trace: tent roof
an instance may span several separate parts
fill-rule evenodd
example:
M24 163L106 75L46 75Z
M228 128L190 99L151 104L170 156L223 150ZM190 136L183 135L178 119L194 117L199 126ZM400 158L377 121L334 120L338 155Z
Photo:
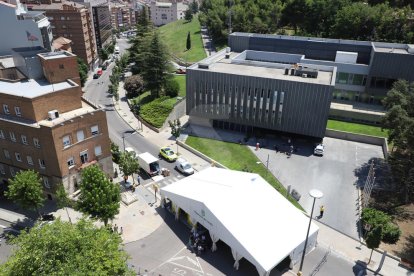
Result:
M210 223L203 223L200 218L199 222L209 230L214 232L224 242L256 266L268 272L304 242L309 221L307 217L261 177L257 174L242 172L211 167L160 189L161 193L170 199L181 208L192 216L191 211L204 206L208 211L197 210L204 214L211 214ZM318 227L313 222L309 236L318 231Z

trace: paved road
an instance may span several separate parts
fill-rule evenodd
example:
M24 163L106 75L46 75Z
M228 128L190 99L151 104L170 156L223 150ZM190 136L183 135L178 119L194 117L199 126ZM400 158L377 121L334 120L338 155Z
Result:
M7 243L7 238L5 235L5 230L11 228L11 223L5 221L0 219L0 264L6 261L11 254L12 248L12 246Z
M158 156L159 148L133 130L118 114L113 105L112 99L107 92L108 85L110 84L109 77L114 64L113 62L99 79L94 79L88 82L84 89L84 96L96 104L98 104L105 107L108 124L109 134L111 140L120 146L120 150L123 148L123 144L125 141L125 147L133 147L138 153L149 152L155 156ZM160 167L169 169L173 174L172 176L178 177L179 173L174 170L174 163L170 163L160 159ZM123 54L129 46L129 45L126 39L118 39L117 43L120 49L120 53ZM153 180L143 177L143 185L150 182ZM124 142L121 136L125 137Z

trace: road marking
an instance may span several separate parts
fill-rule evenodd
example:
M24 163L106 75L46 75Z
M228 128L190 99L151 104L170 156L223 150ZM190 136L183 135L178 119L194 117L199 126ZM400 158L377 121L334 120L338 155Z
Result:
M0 227L4 229L8 227L7 226L1 225L0 226Z
M150 273L155 271L157 269L166 264L173 258L176 256L185 249L188 247L186 246L185 246L174 255L169 259L161 264L155 268L149 271L148 274L150 274Z

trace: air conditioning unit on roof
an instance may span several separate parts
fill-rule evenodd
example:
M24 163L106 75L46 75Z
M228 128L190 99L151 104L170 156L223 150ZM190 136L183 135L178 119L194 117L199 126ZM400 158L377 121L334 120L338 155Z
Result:
M59 113L58 110L52 110L48 112L48 119L51 120L55 119L59 117Z

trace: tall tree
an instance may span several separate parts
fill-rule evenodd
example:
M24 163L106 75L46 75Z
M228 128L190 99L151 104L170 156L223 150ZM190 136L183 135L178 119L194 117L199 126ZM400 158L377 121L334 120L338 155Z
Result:
M388 161L391 166L394 181L399 186L396 190L402 201L406 203L413 200L414 192L414 181L412 181L410 174L414 164L414 83L410 84L404 80L399 80L394 83L392 88L387 94L383 101L387 111L383 119L383 127L389 130L389 140L395 145L389 156Z
M88 75L88 67L84 61L78 57L77 58L78 67L80 78L81 86L83 87L87 79Z
M69 198L69 197L62 183L60 183L57 187L56 194L57 204L58 208L64 208L66 212L70 223L72 223L71 217L70 217L68 209L72 204L72 202Z
M376 227L368 233L365 240L368 248L371 249L370 257L369 258L368 264L370 263L372 256L373 250L379 247L381 243L381 239L382 231L380 227Z
M193 0L191 4L190 3L190 8L193 14L196 14L197 13L199 9L199 5L197 1Z
M0 266L0 274L5 276L22 275L92 275L135 275L127 266L128 255L121 247L122 240L119 235L110 231L105 227L96 228L91 222L83 219L76 224L72 224L58 220L50 224L34 227L27 231L23 231L19 236L11 240L11 243L15 245L15 249L12 254L6 262Z
M122 153L121 153L119 165L120 170L124 173L124 176L128 176L132 175L133 183L134 184L135 184L135 180L133 176L133 174L138 172L139 168L138 160L135 158L137 158L133 153L129 152L124 152Z
M144 61L142 65L142 76L146 84L146 88L150 90L152 95L156 97L159 97L163 87L168 77L170 68L171 67L167 52L167 49L160 40L158 32L154 32L154 33L149 44L148 52L144 58Z
M94 165L83 169L81 174L82 180L80 184L80 196L77 205L78 209L94 218L97 218L103 221L106 226L108 221L113 219L119 212L120 204L120 191L119 186L111 182L110 181L102 170L98 166Z
M133 75L131 76L126 78L125 82L124 83L124 88L127 92L126 94L127 98L134 98L140 95L141 93L144 89L144 82L141 76L139 75Z
M191 39L190 32L188 32L187 37L186 43L186 47L187 51L191 49Z
M39 210L44 204L44 199L43 190L40 177L38 173L32 170L18 172L13 179L9 179L10 185L9 183L8 189L5 193L6 197L15 202L22 207L28 209L34 209L38 214L40 218L41 215Z
M192 20L193 18L193 14L190 8L189 8L185 11L184 18L187 22L193 21Z

